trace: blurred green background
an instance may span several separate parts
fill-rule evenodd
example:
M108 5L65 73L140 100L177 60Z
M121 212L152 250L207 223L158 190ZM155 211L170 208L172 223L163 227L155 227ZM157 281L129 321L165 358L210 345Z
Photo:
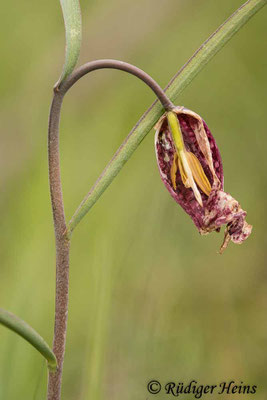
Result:
M149 395L145 387L150 379L157 379L163 384L172 380L185 383L193 379L201 383L214 384L229 380L258 386L255 400L267 399L266 369L267 357L266 290L267 282L266 263L266 148L266 25L267 9L262 9L207 66L177 101L200 114L207 122L219 145L224 163L225 189L241 202L254 229L250 238L241 246L231 244L223 256L216 254L223 239L223 233L201 237L188 216L174 202L161 182L155 160L152 131L147 137L110 187L73 234L71 255L69 320L63 386L63 400L134 399L166 399L163 394ZM0 115L1 124L0 151L1 180L0 212L1 218L0 245L0 305L26 320L52 344L53 333L55 254L47 175L47 121L53 85L60 73L64 55L64 31L59 1L15 1L2 4L0 31L1 44ZM120 0L86 1L81 2L83 18L83 41L80 63L97 58L118 58L135 64L150 73L163 87L203 41L241 4L241 0ZM68 219L131 128L154 99L153 93L137 79L117 71L101 71L84 78L67 96L64 103L61 130L62 173L66 212ZM44 363L40 355L23 340L0 326L0 400L44 399L47 379ZM229 399L234 396L221 395L220 399ZM250 395L233 398L251 399ZM191 400L193 396L179 396ZM206 398L218 398L207 394Z

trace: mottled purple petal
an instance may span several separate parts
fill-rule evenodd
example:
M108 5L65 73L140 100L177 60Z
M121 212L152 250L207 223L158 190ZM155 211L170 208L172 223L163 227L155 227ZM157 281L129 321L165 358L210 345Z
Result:
M171 170L176 152L175 145L167 121L166 114L160 119L156 127L155 144L158 165L161 177L166 187L174 199L190 216L201 234L206 234L212 231L219 231L222 225L227 225L225 235L224 243L221 249L223 250L231 239L235 243L241 243L250 235L252 227L245 222L246 212L242 210L238 202L229 195L223 191L223 170L221 157L214 138L211 133L206 124L199 115L182 107L178 107L173 110L177 114L186 150L193 153L197 157L212 188L210 195L208 196L199 188L203 204L203 207L198 203L191 188L187 188L183 183L179 169L177 169L174 187L171 177Z

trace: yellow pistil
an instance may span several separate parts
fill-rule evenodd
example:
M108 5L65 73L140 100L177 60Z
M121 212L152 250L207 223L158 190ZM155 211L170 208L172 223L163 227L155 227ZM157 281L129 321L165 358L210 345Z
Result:
M177 115L173 112L168 112L167 115L168 122L174 142L177 153L174 156L173 163L171 169L171 178L174 189L176 189L176 174L178 166L180 172L182 181L185 187L192 188L195 197L202 208L203 206L202 198L197 186L197 185L208 197L211 191L211 186L209 181L198 159L192 152L188 152L185 147L181 130Z

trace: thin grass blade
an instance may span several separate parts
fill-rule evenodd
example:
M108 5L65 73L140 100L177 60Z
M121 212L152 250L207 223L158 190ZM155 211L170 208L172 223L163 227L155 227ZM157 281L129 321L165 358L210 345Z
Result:
M81 12L80 7L79 0L60 0L64 20L65 28L66 45L65 50L65 61L62 73L60 78L56 85L57 86L63 81L68 77L74 69L79 57L81 44L82 33L82 29Z
M40 352L47 361L48 367L52 371L56 370L57 364L56 358L53 352L45 341L32 327L15 315L1 308L0 309L0 324L1 324L8 328L22 337L32 345L36 350Z

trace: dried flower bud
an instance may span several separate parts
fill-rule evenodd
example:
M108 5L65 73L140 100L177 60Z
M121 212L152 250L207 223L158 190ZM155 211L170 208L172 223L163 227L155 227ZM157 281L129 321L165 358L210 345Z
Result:
M199 115L183 107L177 107L170 112L165 113L158 122L156 126L155 147L158 165L161 177L166 187L174 199L190 216L201 234L207 234L213 231L219 231L222 225L226 224L225 237L220 252L226 248L230 240L236 243L241 243L250 235L252 228L245 220L246 213L235 199L223 191L223 170L221 157L214 138L205 123Z

